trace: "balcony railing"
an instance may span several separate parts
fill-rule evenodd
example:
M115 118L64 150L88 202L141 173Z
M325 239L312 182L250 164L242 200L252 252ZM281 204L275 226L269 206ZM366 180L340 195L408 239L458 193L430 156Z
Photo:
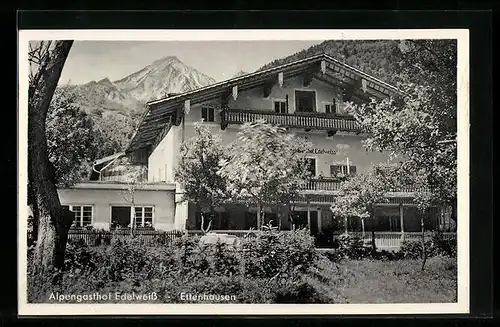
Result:
M388 232L386 231L382 232L378 231L374 232L375 236L375 244L378 249L385 250L397 250L401 247L402 241L420 241L422 237L422 232ZM348 234L359 237L366 243L371 242L371 232L365 232L364 234L361 232L349 232ZM456 232L443 232L441 234L444 239L456 239ZM431 232L425 232L423 237L427 240L431 240L433 233ZM335 233L333 237L334 239L338 238L341 233Z
M306 184L305 189L305 190L312 191L338 191L340 188L340 183L338 180L320 179L312 179Z
M246 110L226 109L221 112L221 122L223 126L227 126L229 124L241 124L258 120L264 120L269 123L294 128L306 128L328 130L343 131L360 132L361 128L354 118L348 117L343 117L322 113L299 113L297 112L293 114L277 113L271 111L261 110Z
M340 190L340 184L341 182L337 179L332 179L326 178L324 179L311 179L305 186L304 190L311 191L336 191ZM404 185L395 188L390 192L396 192L407 193L416 192L422 190L418 186L412 185Z

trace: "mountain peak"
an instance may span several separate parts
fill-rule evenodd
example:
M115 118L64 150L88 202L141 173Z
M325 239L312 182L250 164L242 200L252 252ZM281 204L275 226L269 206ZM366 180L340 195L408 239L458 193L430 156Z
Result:
M100 84L105 84L107 85L112 84L112 83L108 77L104 78L98 81L97 83Z
M113 82L118 89L131 95L136 99L142 101L149 101L156 99L162 98L169 93L181 93L195 89L215 83L212 78L183 63L177 56L167 56L157 60L140 70L119 80Z
M177 56L173 55L169 56L167 56L157 60L152 63L152 65L163 63L182 63L182 62Z

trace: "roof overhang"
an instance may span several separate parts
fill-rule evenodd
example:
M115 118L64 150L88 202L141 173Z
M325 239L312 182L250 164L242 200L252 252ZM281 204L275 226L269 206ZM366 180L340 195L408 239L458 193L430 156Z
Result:
M77 183L69 187L59 188L61 190L65 189L69 189L73 190L75 189L98 190L129 190L133 184L116 182L108 182L87 182ZM139 185L141 186L136 188L137 191L175 191L177 186L173 183L148 183Z

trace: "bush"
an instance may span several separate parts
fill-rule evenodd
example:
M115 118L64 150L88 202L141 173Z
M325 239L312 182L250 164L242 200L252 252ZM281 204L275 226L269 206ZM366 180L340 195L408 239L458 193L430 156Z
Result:
M240 253L235 249L231 247L224 243L218 242L208 247L207 256L209 262L210 270L209 275L227 276L229 277L237 274L242 272L241 264L242 260Z
M161 262L157 252L151 250L143 245L140 239L133 238L131 239L113 239L111 246L96 254L97 258L95 260L99 267L99 277L106 281L111 281L116 282L128 279L138 279L149 278L158 268L158 262Z
M441 232L435 232L431 240L432 245L435 249L436 255L441 255L449 257L456 257L457 253L457 241L455 236L445 238Z
M457 254L456 249L456 237L448 238L444 238L442 234L436 231L430 239L425 240L425 245L427 257L439 256L456 257ZM404 241L401 246L400 252L402 257L407 258L413 259L417 259L422 257L422 244L421 239L417 241Z
M29 272L29 302L48 302L48 294L55 292L62 294L86 294L96 292L105 294L116 291L141 293L156 292L164 302L180 302L181 293L236 295L236 299L233 298L224 302L245 303L329 303L337 301L337 294L328 289L337 286L331 282L338 279L339 272L332 263L316 252L314 240L306 229L293 232L283 232L270 230L256 232L256 237L244 239L240 245L235 248L222 243L200 245L200 236L183 236L168 245L149 247L144 245L140 238L113 238L110 247L88 247L82 240L68 243L64 271L56 271L39 275ZM322 261L322 268L318 268L317 263ZM329 287L321 284L327 282Z
M67 243L64 261L64 270L72 272L77 274L87 272L96 269L96 265L93 260L93 256L89 248L81 238L80 240Z
M334 245L334 238L333 240L334 231L332 227L326 227L319 233L316 239L316 246L320 248L332 248Z
M416 259L422 258L422 254L423 252L422 247L422 243L419 239L419 241L403 241L401 245L400 252L401 258ZM431 240L427 240L424 242L427 257L432 257L437 254L435 246Z
M344 233L338 236L337 243L336 254L334 258L335 260L344 259L348 259L359 260L368 257L372 251L369 247L365 246L363 241L360 237L353 235Z
M289 272L304 273L315 259L316 252L314 239L307 230L299 230L292 232L280 232L276 231L258 232L256 238L249 238L244 241L241 248L244 253L244 267L245 275L249 277L260 278L271 278L285 272Z

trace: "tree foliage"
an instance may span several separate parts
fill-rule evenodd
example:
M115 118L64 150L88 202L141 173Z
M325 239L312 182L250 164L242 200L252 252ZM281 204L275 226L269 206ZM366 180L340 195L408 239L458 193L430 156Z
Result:
M181 185L183 189L182 201L188 201L196 203L203 217L208 214L211 217L215 212L217 207L221 205L226 199L226 183L225 178L218 174L220 161L228 158L228 152L222 144L220 137L211 133L207 127L197 122L194 126L196 135L192 138L184 142L180 147L180 159L175 171L175 178Z
M377 204L388 202L386 193L392 190L394 184L393 177L385 166L374 166L367 170L353 176L340 184L339 194L335 199L330 208L334 216L343 218L352 217L358 217L362 219L368 218L372 218L374 209Z
M57 184L67 186L88 177L91 162L95 159L98 145L95 141L95 135L93 125L91 120L74 102L72 98L61 92L56 92L49 107L46 123L47 142L49 159L54 167L55 180Z
M222 160L218 174L226 180L228 193L233 201L241 202L257 207L258 227L260 228L260 218L263 213L264 206L275 206L284 205L297 196L299 191L308 180L310 174L307 165L306 150L312 146L308 141L292 133L287 132L285 128L269 124L260 120L255 122L242 124L238 133L238 139L231 150L229 159Z
M402 58L400 63L399 86L404 95L379 100L373 99L369 103L361 105L350 104L347 109L361 124L366 132L370 135L365 142L366 147L373 150L383 150L391 152L395 156L400 155L401 173L423 177L432 193L418 194L417 199L423 207L436 203L453 204L456 199L457 168L456 119L457 115L456 96L456 42L451 40L413 40L400 43Z
M328 40L284 58L278 59L260 68L262 70L274 67L313 56L323 54L327 54L336 59L389 83L396 83L398 79L399 68L398 63L401 59L401 52L398 47L398 41L394 40Z

